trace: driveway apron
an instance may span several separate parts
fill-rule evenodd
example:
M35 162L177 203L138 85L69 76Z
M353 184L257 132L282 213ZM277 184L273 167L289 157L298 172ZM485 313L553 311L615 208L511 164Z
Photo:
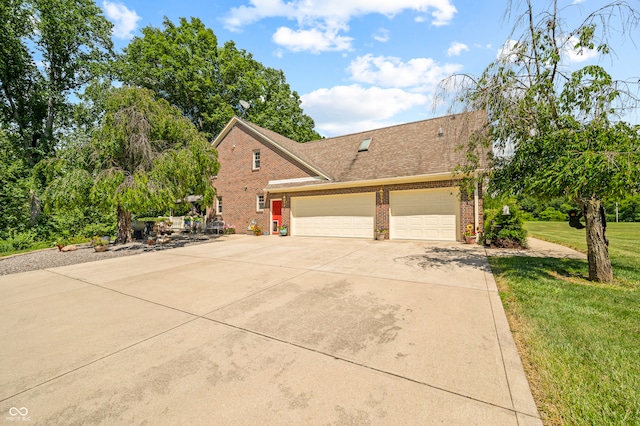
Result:
M29 420L35 424L148 424L434 424L542 425L528 386L483 248L455 243L316 238L228 236L211 243L158 252L0 277L0 411L7 420Z

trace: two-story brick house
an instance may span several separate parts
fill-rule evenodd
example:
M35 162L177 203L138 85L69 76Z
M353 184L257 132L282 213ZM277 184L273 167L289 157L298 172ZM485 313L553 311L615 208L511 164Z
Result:
M254 219L266 233L277 234L279 225L288 225L290 235L372 238L376 230L385 229L390 239L459 240L469 223L480 230L482 226L482 196L480 187L471 195L461 194L451 171L463 160L464 152L456 148L486 124L487 117L485 112L473 112L399 125L301 144L237 117L233 117L214 142L221 167L213 182L217 192L217 200L209 215L219 217L242 233Z

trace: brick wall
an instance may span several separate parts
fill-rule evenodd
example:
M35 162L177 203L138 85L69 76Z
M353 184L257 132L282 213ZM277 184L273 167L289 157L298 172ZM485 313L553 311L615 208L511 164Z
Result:
M218 196L222 197L223 211L220 217L227 225L235 226L237 233L244 233L252 220L256 219L265 232L270 231L270 200L275 199L282 199L282 223L290 228L290 205L292 197L364 193L376 192L375 229L389 229L389 191L452 187L457 186L457 181L449 180L337 189L267 194L263 191L270 180L288 179L314 176L315 174L296 165L285 156L268 145L257 140L243 129L234 127L218 147L218 156L221 166L218 176L212 181ZM458 230L458 238L462 240L462 235L468 223L474 223L474 198L461 194ZM261 166L259 170L253 170L253 154L254 150L260 150ZM265 195L265 207L263 211L257 211L256 199L258 195ZM214 210L210 207L208 214L210 218L216 216ZM482 213L482 194L480 194L479 207ZM482 214L479 218L479 229L482 230Z
M213 181L213 185L216 189L218 197L222 197L223 210L221 215L216 215L213 206L208 209L209 218L216 216L224 220L227 225L236 227L236 233L244 233L252 220L256 219L263 230L268 231L270 227L270 199L263 190L271 180L297 178L313 176L310 172L295 165L281 154L268 145L257 140L243 129L235 126L218 146L218 156L221 167L217 177ZM253 170L253 154L254 150L260 150L261 166L259 170ZM265 195L265 209L258 213L256 200L258 195Z

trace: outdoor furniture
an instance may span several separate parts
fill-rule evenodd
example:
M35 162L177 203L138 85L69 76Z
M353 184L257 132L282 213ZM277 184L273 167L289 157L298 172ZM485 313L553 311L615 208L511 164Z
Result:
M170 220L172 223L171 229L174 231L182 231L184 228L184 216L172 216L171 215Z
M225 222L223 221L216 220L211 222L207 224L205 232L209 233L222 234L224 231Z

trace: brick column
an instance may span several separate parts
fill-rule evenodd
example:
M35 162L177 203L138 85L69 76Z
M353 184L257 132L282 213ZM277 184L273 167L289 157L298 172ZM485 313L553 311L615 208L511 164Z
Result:
M376 208L375 223L374 225L376 230L381 229L385 229L389 231L389 190L381 186L376 192ZM385 240L389 238L389 232L387 232L385 236Z

